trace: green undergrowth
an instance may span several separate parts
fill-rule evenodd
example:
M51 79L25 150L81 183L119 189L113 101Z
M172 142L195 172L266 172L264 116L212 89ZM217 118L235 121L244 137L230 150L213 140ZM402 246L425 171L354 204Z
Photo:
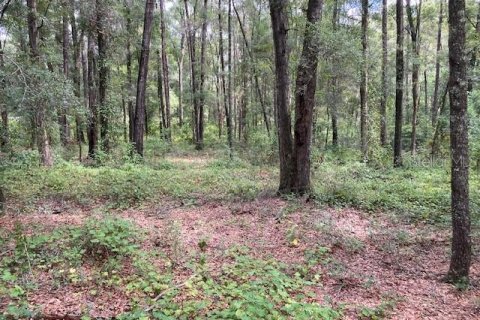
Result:
M17 223L14 231L0 230L0 249L3 255L0 265L0 293L7 305L0 313L0 319L20 319L41 316L39 309L27 304L27 296L37 290L66 286L70 292L87 292L92 302L104 292L114 290L123 292L130 300L131 311L117 317L117 319L299 319L336 319L341 317L341 309L318 304L315 300L314 287L321 286L321 277L307 279L298 271L304 268L300 265L285 265L274 260L260 260L252 257L246 248L232 248L222 255L220 270L210 270L208 257L203 252L208 243L199 242L197 249L188 255L183 266L190 270L191 276L186 280L179 280L175 275L176 270L163 249L141 249L145 233L130 221L106 216L98 218L91 218L81 225L58 228L49 232L36 232L26 231L25 227ZM86 308L82 319L90 319ZM214 262L218 266L218 256ZM167 248L173 244L166 243Z

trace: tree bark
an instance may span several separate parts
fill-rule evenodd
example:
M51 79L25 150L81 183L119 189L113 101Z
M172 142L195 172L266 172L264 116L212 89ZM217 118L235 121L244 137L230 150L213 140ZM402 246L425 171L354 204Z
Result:
M233 76L232 49L232 25L231 21L232 9L232 0L228 0L228 14L227 18L228 38L228 103L227 126L227 134L228 142L230 153L230 158L232 158L233 140L233 125L232 121L233 99L233 81L232 74Z
M331 121L332 129L332 145L337 148L338 145L338 111L337 113L338 105L337 107L338 99L338 78L334 70L331 80L332 100L329 104L330 108ZM339 9L338 4L338 0L335 0L333 5L332 26L334 32L338 31L337 30L338 18L338 13ZM332 64L335 65L338 63L334 56L332 60Z
M368 159L368 87L367 89L368 83L368 63L367 59L368 43L368 0L362 0L362 16L361 20L362 32L362 65L361 78L360 89L361 111L360 129L361 133L361 149L363 161L366 162Z
M388 91L387 78L388 56L388 16L387 11L388 7L387 0L382 0L382 71L381 82L382 87L382 91L380 105L380 141L381 145L385 147L387 144L387 117L386 113L387 105Z
M88 32L87 47L87 74L88 96L89 115L88 128L88 154L89 158L93 159L95 158L98 146L97 147L98 139L98 116L97 97L97 93L95 79L95 44L93 30L94 26L94 22L91 22L89 28Z
M3 78L0 82L0 90L1 94L0 109L1 124L0 135L0 151L6 152L8 148L9 142L9 132L8 111L7 106L3 100L4 95L3 92L5 89L5 81ZM4 53L1 40L0 43L0 69L4 69Z
M41 158L41 163L45 166L53 166L53 157L47 132L46 117L46 103L42 98L38 98L36 102L35 117L37 147ZM28 13L27 18L29 40L30 52L30 57L33 64L40 66L39 60L40 56L38 48L38 29L36 16L37 16L37 0L27 0ZM36 79L33 81L41 81L40 79Z
M227 95L225 75L226 72L224 55L223 40L223 26L222 15L221 0L218 0L218 10L219 32L219 53L221 72L221 86L223 97L223 103L225 112L225 116L227 124L227 127L231 126L228 103L228 99Z
M419 88L420 50L420 43L419 39L421 18L421 11L422 1L420 0L416 10L416 22L414 22L413 14L413 10L411 4L411 0L407 0L407 13L409 25L409 29L411 37L413 58L412 67L412 97L413 101L412 120L411 146L411 151L412 155L416 155L416 139L417 117L418 110L420 101Z
M276 98L278 133L279 152L280 164L280 172L279 193L290 193L292 184L292 160L293 146L291 130L291 121L288 103L289 82L288 69L288 56L287 41L288 25L286 8L288 4L288 0L269 0L271 21L274 45L275 64Z
M403 108L403 97L404 75L403 32L403 0L397 0L396 5L396 29L397 33L396 42L396 88L395 111L395 124L394 147L394 167L398 167L402 166L402 142Z
M127 50L126 57L127 75L128 95L127 106L128 104L129 126L129 141L134 144L134 132L135 112L135 108L132 100L134 88L133 88L132 65L131 36L133 32L132 28L131 13L130 9L127 3L125 5L127 9L126 28L128 34L127 41Z
M208 1L204 0L202 14L202 25L201 36L200 71L200 91L199 104L197 118L197 150L202 150L204 146L203 138L204 132L204 110L206 91L205 93L205 88L206 60L205 62L206 56L207 27L208 19L207 15L208 5Z
M145 5L144 24L142 40L142 44L139 63L139 70L137 83L136 106L135 111L134 134L135 149L138 154L143 157L144 153L144 145L145 115L146 110L145 103L146 81L147 83L149 55L151 36L152 31L153 13L155 1L153 0L147 0Z
M448 280L455 282L468 282L469 272L471 261L470 215L469 210L469 154L467 108L468 89L467 66L467 59L465 49L466 36L465 21L465 0L457 0L449 2L448 8L449 20L449 59L450 73L449 80L450 114L451 170L451 199L452 221L452 252L449 271L447 276Z
M179 89L178 106L178 110L179 126L182 127L183 125L184 120L183 97L183 65L185 50L185 34L182 33L180 45L180 57L178 63L178 73Z
M165 139L167 139L167 135L165 131L165 128L167 128L167 123L166 117L165 110L163 83L161 59L161 55L160 51L157 50L157 94L159 101L160 126L159 127L160 136Z
M105 17L107 8L105 7L104 0L96 0L96 20L97 34L98 56L98 103L100 118L100 134L102 142L102 147L105 152L110 152L109 123L109 111L106 102L107 86L109 70L107 63L107 46L105 22Z
M442 46L441 41L442 30L443 16L443 6L444 0L440 0L440 6L438 20L437 42L436 53L435 76L434 90L432 107L431 111L431 115L432 127L435 127L436 125L438 113L438 101L440 81L440 54Z
M170 130L171 124L171 119L170 112L171 114L170 101L170 92L169 73L168 58L166 48L166 42L167 34L166 36L165 17L165 9L164 0L160 0L160 16L161 50L161 56L163 76L163 86L165 101L165 116L166 120L165 123L166 127L164 128L167 135L167 139L170 140L171 138L171 134Z
M62 26L62 45L63 67L63 73L65 81L67 81L70 75L69 64L69 35L68 10L68 4L66 0L63 3ZM63 146L67 146L70 139L70 134L69 125L67 117L67 106L65 105L60 108L59 118L60 130L60 140Z
M291 191L297 194L303 194L310 191L311 187L310 180L310 152L312 132L313 114L313 110L315 105L316 75L320 46L317 28L317 23L320 19L323 4L323 0L308 0L307 20L302 52L297 70L296 86L295 93L295 122L294 131L293 169Z

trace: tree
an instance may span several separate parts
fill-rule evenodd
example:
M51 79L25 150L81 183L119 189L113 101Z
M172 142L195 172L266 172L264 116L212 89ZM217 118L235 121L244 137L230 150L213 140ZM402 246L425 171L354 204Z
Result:
M107 86L109 70L107 63L107 46L105 22L106 9L105 0L96 0L96 27L97 35L98 57L98 103L100 114L100 134L102 142L103 151L109 152L110 148L109 133L109 113L106 101L107 95Z
M167 35L165 24L165 9L164 0L160 0L160 23L161 45L161 57L163 77L163 88L165 100L165 124L164 128L166 132L168 140L172 139L171 138L170 125L171 127L170 106L170 90L169 71L167 51L166 45L166 41Z
M449 23L449 35L448 39L450 72L449 79L450 117L451 165L451 199L452 221L452 254L447 279L453 282L468 282L469 272L471 261L470 217L469 210L469 164L467 108L468 96L467 60L465 46L466 39L465 14L465 0L451 0L448 5Z
M202 19L201 42L200 65L200 95L197 118L198 144L197 149L203 149L203 143L204 121L204 114L205 98L206 94L205 90L206 74L206 61L207 29L208 19L207 15L208 9L208 1L204 0L202 12Z
M403 0L397 0L396 5L396 29L397 33L396 40L396 85L395 108L395 124L394 147L394 166L398 167L402 166L402 133L403 111L403 98L404 66L403 43Z
M135 110L134 133L134 143L136 152L142 157L144 153L144 145L145 115L146 110L145 101L146 84L148 72L149 52L151 37L153 17L153 13L155 1L153 0L147 0L145 5L144 22L141 51L140 54L138 78L137 83L136 106Z
M302 52L297 69L295 96L295 114L294 137L292 144L290 117L288 110L288 72L287 49L287 30L286 1L278 0L270 0L270 9L275 50L277 102L280 166L280 180L279 193L290 193L303 194L310 191L310 151L312 134L313 110L315 102L316 80L316 73L320 46L316 23L320 19L323 1L319 0L309 0L306 14L307 18Z
M284 0L269 0L272 31L274 44L275 62L276 101L277 113L278 137L280 165L280 172L279 193L287 193L291 191L292 183L292 161L293 143L291 133L291 120L288 105L289 79L288 73L287 38L288 26L286 8L288 1Z
M411 4L411 0L407 0L407 12L409 27L409 32L411 36L412 50L413 57L412 68L412 97L413 101L412 122L411 145L411 149L412 155L415 155L416 151L417 144L416 139L417 117L420 99L419 90L420 49L420 42L419 38L420 32L421 15L422 1L420 0L418 5L416 7L416 22L414 22L413 14L413 10Z
M440 80L440 54L442 46L441 38L442 36L443 11L443 4L444 0L440 0L440 6L438 20L437 42L436 49L435 77L434 89L433 100L431 111L431 116L432 126L435 127L437 119L438 111L439 108L438 103L439 92Z
M362 153L363 161L366 161L368 157L368 91L367 87L368 75L368 63L367 59L368 41L368 0L362 0L362 16L361 20L362 32L362 63L361 78L360 89L361 111L360 132L361 130L361 149Z
M34 112L36 133L36 139L38 150L40 154L42 164L45 166L53 166L53 155L51 151L50 143L47 130L46 117L46 108L45 101L43 101L43 97L39 97L35 102L36 104ZM30 52L31 63L38 68L40 68L40 54L38 48L38 40L39 30L37 24L37 4L36 0L27 0L28 12L27 19ZM42 81L39 79L35 79L32 81Z
M386 114L388 93L387 78L388 51L388 31L387 27L388 25L387 4L387 0L382 0L382 65L381 78L382 92L380 104L380 142L382 146L387 146L387 118Z

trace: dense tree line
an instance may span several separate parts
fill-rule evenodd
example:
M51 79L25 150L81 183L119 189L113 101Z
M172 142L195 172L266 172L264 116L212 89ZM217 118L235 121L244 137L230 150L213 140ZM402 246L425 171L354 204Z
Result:
M477 82L477 58L480 30L480 6L473 1L449 0L447 11L445 0L397 0L395 4L385 0L319 0L299 1L271 0L267 3L255 0L198 1L108 0L5 0L0 5L0 66L1 148L5 154L24 148L37 149L43 166L54 165L54 148L78 149L78 160L95 159L102 153L110 153L121 143L132 145L132 154L143 156L145 136L157 136L171 145L185 139L201 150L210 143L209 138L216 135L227 145L231 158L257 136L263 136L278 147L280 170L279 192L304 194L310 190L310 161L313 150L351 148L359 151L359 160L368 164L385 153L396 168L405 163L405 153L433 160L452 155L452 210L454 226L453 256L449 276L456 280L468 276L470 250L468 207L468 162L471 157L480 164L480 148L475 140L469 147L467 117L480 118L480 105L473 99L479 95Z

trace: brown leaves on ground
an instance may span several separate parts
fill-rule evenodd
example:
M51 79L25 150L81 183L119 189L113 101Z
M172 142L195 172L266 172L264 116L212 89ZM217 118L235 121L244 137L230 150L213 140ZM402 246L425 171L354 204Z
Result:
M397 221L384 214L369 214L350 209L320 209L306 203L291 203L275 198L267 198L251 202L230 204L211 203L188 207L168 201L147 208L119 211L114 213L132 221L147 231L148 236L143 245L143 249L163 251L178 264L177 283L188 276L182 270L182 263L199 251L199 243L204 242L208 265L212 273L219 269L224 262L226 250L235 246L244 246L250 248L250 253L258 258L274 258L291 265L307 263L306 253L322 248L328 252L313 264L309 264L309 273L320 275L322 285L315 288L317 302L344 306L345 319L357 319L360 308L386 305L388 319L480 319L480 301L478 256L474 257L471 273L472 287L462 293L454 287L441 281L448 267L449 259L449 230L420 224L410 225ZM107 317L116 315L129 308L129 299L124 293L114 289L67 285L60 288L49 286L47 281L40 281L41 285L27 297L31 305L39 306L45 315L78 315L88 309L93 317ZM49 230L62 225L79 224L87 217L95 214L95 208L88 210L69 207L60 214L41 212L16 216L8 215L0 218L0 227L11 230L17 220L23 224L27 230Z

